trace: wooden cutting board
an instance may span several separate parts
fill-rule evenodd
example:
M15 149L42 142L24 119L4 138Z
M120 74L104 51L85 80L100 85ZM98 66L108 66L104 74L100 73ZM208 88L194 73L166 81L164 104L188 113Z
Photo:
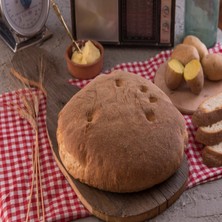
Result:
M193 94L187 86L185 82L183 82L181 86L177 89L175 90L171 90L166 86L165 79L165 72L167 64L163 63L159 68L155 75L154 82L160 89L166 93L171 100L174 105L184 114L193 114L193 113L203 101L209 97L221 92L222 90L222 81L210 81L206 79L205 78L204 87L200 94L198 95Z
M59 155L56 137L57 119L58 113L67 102L79 89L68 84L67 80L71 77L66 70L66 68L61 66L57 68L56 64L62 64L54 58L47 52L34 47L20 52L14 56L13 63L17 70L30 75L29 78L36 79L38 75L38 69L36 69L36 61L39 61L40 56L44 56L45 74L45 86L48 92L47 99L47 123L48 131L52 146L52 152L59 167L73 189L83 204L92 214L105 221L119 221L127 222L142 221L160 214L176 201L178 199L185 189L188 176L188 167L186 159L185 157L181 166L175 174L166 181L150 189L135 193L121 194L101 191L81 183L70 176L62 164Z

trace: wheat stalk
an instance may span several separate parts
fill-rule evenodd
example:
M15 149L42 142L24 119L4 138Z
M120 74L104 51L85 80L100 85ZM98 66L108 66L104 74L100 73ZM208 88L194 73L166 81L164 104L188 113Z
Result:
M23 76L13 68L10 69L11 74L19 80L25 85L30 87L31 86L37 87L38 88L43 92L46 97L47 95L47 93L44 87L43 86L42 82L38 82L31 80L28 79ZM43 77L40 77L40 81L42 78Z
M40 100L39 96L35 94L29 89L29 98L25 95L21 96L20 98L24 107L12 104L17 111L21 118L26 119L33 129L35 133L35 142L34 147L32 150L32 179L30 188L30 192L26 217L25 221L28 222L31 204L34 188L36 189L37 209L37 214L39 220L45 221L45 215L44 202L42 184L41 171L40 167L39 142L39 138L38 121ZM25 86L29 88L32 86L39 88L43 92L46 97L47 94L45 89L43 86L43 80L44 70L43 61L42 57L40 63L39 78L39 82L33 81L28 79L23 76L13 68L11 68L11 74L15 77ZM41 208L41 216L40 213L40 206Z

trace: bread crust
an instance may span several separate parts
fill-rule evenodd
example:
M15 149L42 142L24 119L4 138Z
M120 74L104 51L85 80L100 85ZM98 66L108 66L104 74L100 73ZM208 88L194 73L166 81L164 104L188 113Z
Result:
M221 120L222 120L222 103L220 104L219 100L218 102L218 106L216 108L209 111L206 107L204 107L207 101L209 104L209 102L217 99L218 98L222 98L222 93L220 93L216 95L209 98L208 98L200 104L197 110L193 113L192 118L192 123L197 127L202 126L206 126L211 125ZM221 101L222 101L222 99L220 99Z
M197 141L205 145L206 145L202 151L202 153L203 163L209 167L217 167L222 166L222 152L217 152L218 148L222 150L222 126L221 128L222 120L222 93L220 93L207 99L203 102L202 102L198 108L194 113L192 117L192 121L194 125L198 127L195 137L196 141Z
M199 127L197 130L195 137L196 141L199 141L197 142L207 145L211 145L209 146L218 144L221 142L222 142L222 130L220 130L213 132L208 131L202 127Z
M194 113L192 117L192 121L195 126L197 127L202 126L206 126L214 124L216 122L220 121L222 117L222 106L221 109L214 110L210 112L206 112L204 108L201 108Z
M172 175L179 167L183 158L184 152L184 147L187 142L187 132L184 118L174 106L166 95L150 81L136 75L120 71L117 71L111 74L98 76L94 80L72 97L59 114L58 122L57 135L60 156L63 163L68 172L75 178L82 182L99 189L114 192L134 192L146 189L164 181Z
M218 167L222 166L222 153L219 153L215 151L209 146L205 146L203 150L202 149L202 153L203 163L209 167Z

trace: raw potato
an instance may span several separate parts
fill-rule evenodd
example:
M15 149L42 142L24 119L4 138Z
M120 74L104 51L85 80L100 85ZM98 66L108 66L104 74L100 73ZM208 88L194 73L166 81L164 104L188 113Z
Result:
M195 94L199 94L201 91L203 87L204 83L204 78L203 71L200 61L195 59L196 60L193 60L186 65L184 71L184 78L191 91Z
M195 47L197 50L199 54L200 58L200 60L207 55L208 55L208 50L206 46L200 39L195 36L191 35L189 35L185 37L183 41L183 44L191 45Z
M181 83L183 79L183 77L184 67L180 61L175 59L171 59L167 64L167 66L165 76L165 81L168 88L173 90L177 88L178 88Z
M202 61L202 65L204 73L207 79L214 81L222 80L222 55L220 54L209 54L203 58Z
M180 61L184 66L192 60L195 59L199 60L200 59L199 54L197 50L194 46L183 44L178 44L174 49L171 56L172 59L176 59Z

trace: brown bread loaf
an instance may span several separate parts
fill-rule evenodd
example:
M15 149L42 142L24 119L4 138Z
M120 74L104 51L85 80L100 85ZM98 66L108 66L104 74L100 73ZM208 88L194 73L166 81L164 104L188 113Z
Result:
M110 74L98 76L86 86L71 98L59 114L58 122L57 137L60 156L63 163L68 172L75 178L89 185L103 190L115 192L133 192L146 189L164 181L172 175L179 167L183 158L184 151L184 147L187 141L187 133L184 118L162 91L151 82L137 75L121 71L116 71Z

